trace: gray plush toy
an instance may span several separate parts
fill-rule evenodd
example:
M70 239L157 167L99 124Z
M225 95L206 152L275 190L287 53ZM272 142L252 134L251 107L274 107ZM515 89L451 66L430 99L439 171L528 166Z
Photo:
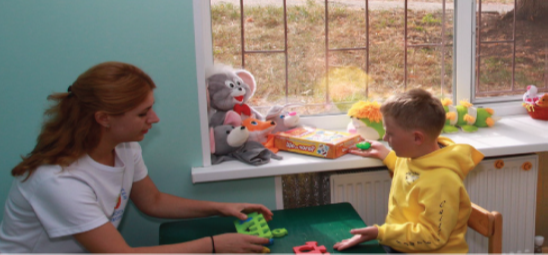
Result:
M230 153L234 152L245 144L249 136L248 130L243 126L236 127L229 125L219 125L221 126L211 127L210 130L210 142L211 158L212 164L217 164L223 161L231 159Z
M230 125L222 125L210 128L210 132L211 164L218 164L222 162L236 159L245 163L253 165L261 165L270 162L270 158L278 159L278 160L283 158L275 154L264 147L261 143L253 141L247 141L249 134L248 130L243 126L234 127Z
M300 119L299 114L293 111L288 111L284 109L293 106L297 106L297 104L287 104L283 106L276 105L271 107L267 114L266 119L268 121L273 121L276 123L276 127L270 132L274 134L278 132L283 132L296 127L300 126Z
M256 90L256 83L252 74L245 70L235 70L228 66L217 64L212 67L208 72L206 80L210 110L209 117L209 126L214 127L223 124L227 112L232 111L236 112L243 120L249 117L254 117L258 119L263 119L260 113L246 104Z
M233 152L231 154L233 157L241 161L255 166L264 164L269 163L271 158L280 160L284 157L278 155L267 149L260 143L256 141L247 141L244 145Z

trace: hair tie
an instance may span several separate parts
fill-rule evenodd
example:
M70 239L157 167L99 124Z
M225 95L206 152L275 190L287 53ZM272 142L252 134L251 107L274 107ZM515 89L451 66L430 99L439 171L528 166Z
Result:
M212 244L212 253L216 253L215 247L214 240L213 236L210 236Z
M67 91L69 99L71 97L73 97L74 93L72 91L72 87L71 89L72 85L70 85L69 87L68 85Z

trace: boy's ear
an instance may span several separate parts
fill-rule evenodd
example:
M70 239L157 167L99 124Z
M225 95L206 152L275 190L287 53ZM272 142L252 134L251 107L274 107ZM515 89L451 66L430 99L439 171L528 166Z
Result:
M96 121L102 126L106 128L109 128L110 126L110 115L103 111L96 111L94 115Z
M416 145L420 145L424 142L426 138L425 134L421 131L419 130L415 130L414 132L413 130L414 141Z

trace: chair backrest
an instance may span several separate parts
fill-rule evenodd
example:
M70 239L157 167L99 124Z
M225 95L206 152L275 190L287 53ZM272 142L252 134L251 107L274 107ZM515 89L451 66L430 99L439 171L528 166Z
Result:
M473 203L472 204L472 211L470 217L468 221L468 226L476 231L482 235L488 238L488 253L502 253L502 215L498 212L494 211L490 212L479 206Z

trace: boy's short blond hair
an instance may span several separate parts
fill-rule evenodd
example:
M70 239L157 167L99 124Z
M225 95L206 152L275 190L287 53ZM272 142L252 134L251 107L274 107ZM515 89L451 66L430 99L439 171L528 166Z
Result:
M412 89L402 93L391 97L384 102L380 108L381 112L384 117L390 117L394 119L398 126L406 130L418 129L421 130L431 137L435 137L439 136L444 126L446 119L446 114L440 99L433 97L431 93L422 89Z

